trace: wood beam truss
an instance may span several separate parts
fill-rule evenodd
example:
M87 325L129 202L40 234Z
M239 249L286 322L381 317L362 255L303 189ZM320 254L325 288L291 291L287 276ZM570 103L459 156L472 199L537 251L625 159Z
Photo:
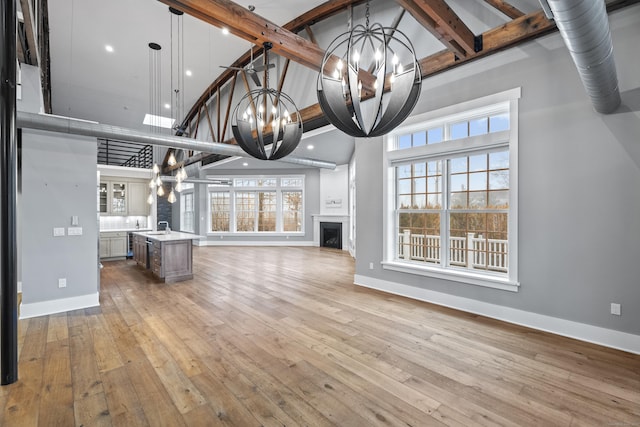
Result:
M460 57L466 57L472 55L475 51L475 36L469 28L447 4L444 0L395 0L399 4L413 16L423 27L431 33L450 50L454 52Z
M482 33L483 49L475 53L473 33L442 0L427 1L409 0L396 0L408 11L414 10L417 15L426 16L433 21L433 25L424 28L434 28L447 48L441 51L419 60L423 79L471 61L490 55L557 30L554 22L546 18L541 10L525 14L505 1L497 0L484 0L489 4L508 16L513 17L511 21ZM288 23L279 30L267 21L243 9L231 8L238 11L240 18L232 20L236 25L244 19L250 21L253 29L262 22L272 34L287 35L278 39L278 50L274 50L286 58L318 70L320 65L315 65L318 58L319 47L312 42L286 32L306 30L311 40L315 38L309 27L314 23L354 5L365 2L363 0L355 1L341 0L328 2ZM207 17L207 13L218 12L217 8L224 0L209 0L209 7L204 7L205 0L159 0L165 3L212 23L218 23L231 12L227 11L220 16ZM311 130L329 124L318 103L300 110L305 130ZM229 69L215 81L192 108L184 121L193 121L198 110L198 104L207 100L214 89L223 86L233 76L231 91L235 86L235 74ZM639 3L640 0L615 0L606 4L609 12ZM306 46L314 46L311 53L288 55L287 52L297 49L303 49ZM242 67L248 64L250 56L248 52L232 65ZM194 158L185 160L184 165L195 163L210 156L206 154L197 154ZM221 137L224 138L230 108L228 108ZM246 77L243 72L246 91L250 90ZM253 43L261 43L258 37L253 37ZM236 143L232 138L221 142ZM297 44L300 38L305 41L301 45ZM243 37L251 37L244 30ZM305 60L299 60L301 56L305 56Z
M509 3L503 0L483 0L510 18L515 19L525 15L524 13Z

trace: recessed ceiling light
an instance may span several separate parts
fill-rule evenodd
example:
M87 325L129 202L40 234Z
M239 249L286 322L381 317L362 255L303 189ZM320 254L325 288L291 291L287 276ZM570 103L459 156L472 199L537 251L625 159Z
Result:
M188 77L192 76L192 71L190 70L186 70L185 72L186 76L190 76Z
M223 35L229 35L229 29L225 27L222 30Z
M243 166L247 167L245 166L248 166L248 164L249 163L245 162L244 161Z
M172 106L168 103L165 103L164 106L165 109L170 109L171 107Z
M312 150L314 149L314 145L310 144L308 146L307 144L307 148L308 150Z
M113 53L114 51L114 50L113 46L109 45L105 45L105 50L110 53Z

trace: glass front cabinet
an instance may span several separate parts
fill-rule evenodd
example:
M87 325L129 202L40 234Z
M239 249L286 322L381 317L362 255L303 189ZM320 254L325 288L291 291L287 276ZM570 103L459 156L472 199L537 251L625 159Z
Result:
M127 197L128 183L116 181L101 181L98 188L98 203L99 213L102 215L127 215Z
M98 210L100 214L107 214L109 205L108 200L108 183L104 182L100 182L98 189Z
M146 180L130 180L122 181L122 178L109 178L101 181L98 187L98 210L101 216L106 216L110 215L119 216L145 216L149 215L149 204L147 203L148 189L148 184Z
M127 213L126 191L127 185L126 183L112 182L110 183L112 192L111 197L111 214L116 215L126 215Z

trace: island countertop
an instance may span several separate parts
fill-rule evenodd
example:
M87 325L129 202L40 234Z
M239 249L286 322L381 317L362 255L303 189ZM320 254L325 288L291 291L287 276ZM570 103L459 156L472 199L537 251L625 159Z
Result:
M171 233L166 233L163 231L149 231L145 232L135 232L132 234L142 236L150 240L155 240L160 242L164 242L184 240L195 240L200 239L203 237L197 234L174 231L169 232Z

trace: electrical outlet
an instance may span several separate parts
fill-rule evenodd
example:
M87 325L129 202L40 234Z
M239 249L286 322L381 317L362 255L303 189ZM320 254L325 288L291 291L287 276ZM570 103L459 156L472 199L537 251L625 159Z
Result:
M66 278L59 278L58 281L58 287L60 288L64 288L68 285L67 284Z
M620 316L621 314L621 305L617 303L611 303L611 314Z
M374 269L374 265L373 262L370 262L369 265L369 269L372 270Z
M54 227L53 230L53 236L56 237L65 236L65 228L63 227Z

